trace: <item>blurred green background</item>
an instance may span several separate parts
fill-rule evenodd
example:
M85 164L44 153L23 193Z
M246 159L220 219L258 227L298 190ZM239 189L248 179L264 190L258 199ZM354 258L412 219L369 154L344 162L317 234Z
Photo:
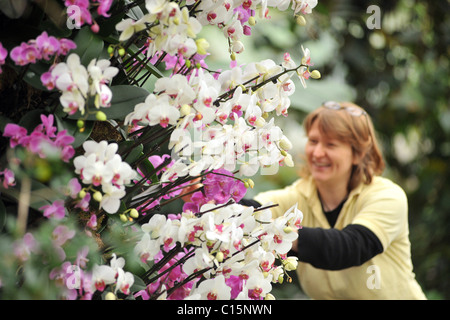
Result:
M427 1L404 0L396 1L320 0L318 5L307 18L307 25L303 27L296 24L294 18L289 16L290 12L272 12L270 21L259 20L252 31L253 36L245 39L245 51L237 57L239 64L270 58L277 62L282 62L284 52L288 52L298 64L302 58L301 45L310 49L314 68L320 70L323 77L319 80L308 80L306 90L295 79L296 89L289 112L289 117L276 120L296 146L294 154L301 153L304 137L301 122L306 113L314 109L327 100L351 100L365 108L374 120L388 166L385 174L403 187L408 194L410 233L414 270L418 280L429 299L450 299L450 121L449 76L450 31L449 0ZM296 179L296 169L282 168L277 175L256 177L256 187L248 193L250 197L259 191L282 187ZM229 60L224 37L207 35L215 61L209 65L214 68L226 68ZM283 286L273 290L277 299L298 298L303 297L297 285ZM210 29L203 32L212 33L221 31Z

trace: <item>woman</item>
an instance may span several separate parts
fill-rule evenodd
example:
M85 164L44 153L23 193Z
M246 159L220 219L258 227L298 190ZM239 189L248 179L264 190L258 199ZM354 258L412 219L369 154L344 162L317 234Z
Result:
M300 179L284 189L260 193L253 201L246 202L257 206L271 201L279 205L271 210L274 216L280 216L293 205L297 203L304 216L298 240L293 249L298 254L299 262L297 271L302 288L307 295L314 299L426 299L414 276L410 250L407 199L405 193L400 187L389 180L380 176L384 168L384 161L374 131L372 121L363 109L352 103L327 102L307 116L304 122L304 127L308 138L305 149L306 161L305 169Z

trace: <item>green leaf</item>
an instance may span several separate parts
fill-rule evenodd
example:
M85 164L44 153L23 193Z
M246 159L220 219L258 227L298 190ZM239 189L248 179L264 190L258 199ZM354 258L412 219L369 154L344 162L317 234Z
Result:
M4 130L4 129L8 123L13 123L13 121L7 117L1 114L0 115L0 131L3 132Z
M94 122L90 121L85 121L84 131L81 133L77 125L77 120L73 119L65 119L55 114L55 116L58 128L58 131L67 130L67 133L75 138L75 140L72 144L73 148L77 148L83 144L89 137L93 130Z
M118 85L116 86L112 86L111 89L113 96L111 102L111 106L107 108L102 108L98 109L104 112L109 120L113 119L116 120L123 120L129 113L133 111L136 104L143 102L150 92L140 87L133 86L127 85ZM82 119L83 117L78 110L75 114L67 116L70 119ZM94 112L88 115L86 120L91 121L96 121L96 113ZM96 108L90 108L90 111L98 110Z
M111 8L110 12L115 12L109 17L99 17L96 21L100 28L98 35L103 38L106 43L118 43L116 35L117 33L115 27L125 16L124 3L121 1L116 1Z
M41 61L34 64L30 64L24 76L24 80L29 84L35 88L42 91L48 91L48 89L43 85L41 80L40 79L41 75L46 72L50 70L50 65Z
M128 13L127 11L126 15L134 20L138 20L142 18L144 15L143 11L142 10L139 6L135 6L128 10Z
M6 208L2 200L0 200L0 231L2 230L6 222Z
M118 149L119 154L123 154L122 159L127 162L127 163L132 164L140 158L143 154L143 146L144 145L140 144L137 146L132 146L136 143L133 141L124 141L119 144L119 151Z
M37 126L42 123L41 120L40 116L45 113L40 109L35 109L28 112L19 120L18 124L26 129L27 129L28 133L31 133L35 128Z
M160 70L152 64L146 62L147 58L147 56L141 53L136 56L136 61L137 59L140 63L144 64L144 70L148 71L149 72L157 78L160 78L164 77L164 76ZM131 55L135 55L140 49L134 44L132 44L127 50L127 52Z
M71 52L78 54L80 58L81 64L87 66L93 58L94 59L99 58L102 52L104 45L103 40L98 36L92 32L88 26L82 28L76 36L74 40L77 45L77 48Z
M50 204L56 200L61 200L62 193L58 191L54 190L39 182L35 180L32 180L32 187L30 195L30 201L29 206L36 210L45 205ZM18 202L20 198L20 182L17 182L17 186L14 188L10 188L6 189L0 186L0 192L4 194Z
M140 87L125 85L112 86L111 89L113 96L111 102L111 107L103 109L109 119L122 119L127 115L134 110L135 105L144 101L149 94L150 93L146 90Z
M150 177L147 179L149 179L153 182L151 183L155 183L159 182L155 169L151 162L147 159L145 159L139 164L139 168L143 174L145 176Z
M143 290L145 290L147 287L146 283L139 277L134 274L133 273L134 278L134 282L131 288L130 287L131 292L135 292Z

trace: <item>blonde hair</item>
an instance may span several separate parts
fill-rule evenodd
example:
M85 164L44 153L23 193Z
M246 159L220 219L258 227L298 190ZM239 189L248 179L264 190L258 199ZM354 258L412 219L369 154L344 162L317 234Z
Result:
M348 102L343 102L339 103L334 103L333 108L327 107L325 104L309 114L304 120L303 126L307 136L314 122L317 122L319 131L328 138L332 138L350 144L354 157L355 155L360 161L353 167L348 186L349 191L353 189L361 183L370 184L374 175L381 175L385 168L385 164L381 150L378 142L376 136L372 121L367 113L360 107L355 104ZM300 173L303 177L310 176L310 172L306 162Z

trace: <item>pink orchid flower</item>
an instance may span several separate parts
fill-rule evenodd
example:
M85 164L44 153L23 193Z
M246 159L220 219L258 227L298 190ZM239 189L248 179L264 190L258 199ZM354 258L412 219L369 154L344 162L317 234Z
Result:
M10 123L8 123L5 127L3 135L5 137L9 137L10 139L10 148L14 148L18 145L22 145L23 141L23 140L27 135L27 130L24 128L16 124Z
M39 208L39 210L44 210L43 215L48 218L53 218L59 220L63 219L65 216L64 200L56 200L50 205L46 205Z

